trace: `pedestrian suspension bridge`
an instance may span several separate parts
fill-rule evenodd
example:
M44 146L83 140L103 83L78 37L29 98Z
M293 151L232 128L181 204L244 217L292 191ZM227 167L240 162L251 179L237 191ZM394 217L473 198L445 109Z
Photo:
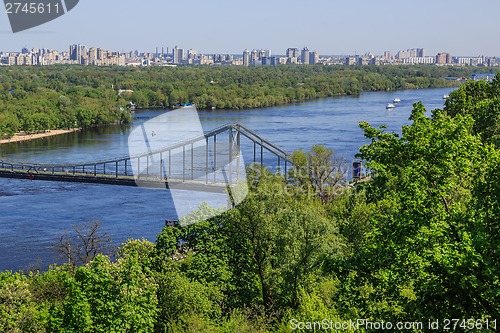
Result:
M24 163L5 160L0 160L0 177L23 179L30 181L44 180L49 181L72 182L163 188L181 189L214 192L221 192L226 190L228 186L236 185L240 181L246 179L245 164L259 164L277 173L286 174L292 164L290 154L272 143L266 140L253 131L237 123L220 127L188 140L133 156L129 156L111 160L80 163L56 164L48 164Z

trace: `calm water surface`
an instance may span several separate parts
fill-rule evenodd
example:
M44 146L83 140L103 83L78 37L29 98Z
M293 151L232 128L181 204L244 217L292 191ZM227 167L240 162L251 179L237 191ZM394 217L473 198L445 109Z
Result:
M25 269L32 265L45 269L47 265L59 260L52 248L65 230L70 230L72 225L94 220L102 221L101 231L107 233L117 246L130 238L144 238L153 241L164 225L164 219L176 217L169 191L102 185L42 182L23 180L0 179L0 271ZM409 123L408 119L414 102L422 101L428 111L443 107L443 95L448 95L451 89L426 89L392 92L363 93L358 97L344 97L324 99L311 102L256 110L220 110L199 112L204 130L210 130L224 124L238 122L253 130L275 144L290 152L300 148L308 149L315 144L324 144L350 161L358 151L359 147L367 142L358 126L360 121L368 121L372 126L386 125L388 131L401 132L401 126ZM156 110L147 110L136 113L137 119L129 126L110 126L39 140L0 146L0 158L27 162L50 163L60 163L89 162L101 160L110 160L128 155L128 134L138 125L164 112ZM402 99L395 110L386 110L385 105L397 97ZM186 206L191 205L188 192L186 194Z

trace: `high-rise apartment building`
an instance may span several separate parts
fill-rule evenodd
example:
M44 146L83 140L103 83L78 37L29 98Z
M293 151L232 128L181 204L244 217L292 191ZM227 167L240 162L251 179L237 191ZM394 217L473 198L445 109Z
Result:
M301 52L301 63L304 64L309 64L310 61L309 57L310 53L308 48L306 47L304 47Z
M309 64L315 64L319 63L319 56L318 52L314 51L309 53Z
M178 48L176 45L173 50L173 60L174 64L180 64L183 62L184 56L184 51L182 48Z
M100 60L104 59L105 55L104 56L105 51L101 48L97 48L97 55L96 55L98 60Z
M89 63L92 64L96 64L97 62L97 49L93 47L92 46L89 50L88 54L89 58Z
M257 64L260 58L260 51L253 49L250 53L250 60L253 65Z
M269 58L273 55L272 54L271 50L267 49L263 49L261 50L260 51L260 57L262 58L266 57L264 58Z
M76 44L72 44L74 45L70 45L70 60L77 61L78 63L82 63L82 61L83 57L87 55L86 45Z
M436 64L441 65L443 65L451 63L451 55L448 53L438 53L436 56Z
M291 58L293 57L298 58L299 56L299 50L296 48L288 48L286 51L286 56L287 58Z
M393 61L394 56L393 55L391 51L386 51L384 52L382 57L383 61L388 62Z
M77 50L76 50L78 46L75 44L71 45L70 44L69 52L70 56L70 60L76 60L77 54Z
M297 63L300 56L300 52L299 51L297 48L288 48L286 51L286 53L287 63L292 64L293 64Z
M243 65L247 67L250 65L250 53L246 48L243 52Z
M397 53L396 58L400 60L419 57L421 58L425 57L425 50L422 48L412 48L414 49L409 49L400 51Z

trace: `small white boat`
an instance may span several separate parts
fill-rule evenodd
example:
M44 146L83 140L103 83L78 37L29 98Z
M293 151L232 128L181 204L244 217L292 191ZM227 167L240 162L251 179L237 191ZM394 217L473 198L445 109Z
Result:
M449 95L443 95L443 99L445 100L449 98Z
M393 103L399 103L402 101L398 98L395 98L393 101Z
M389 102L386 106L386 109L394 109L396 106L394 104L390 103Z

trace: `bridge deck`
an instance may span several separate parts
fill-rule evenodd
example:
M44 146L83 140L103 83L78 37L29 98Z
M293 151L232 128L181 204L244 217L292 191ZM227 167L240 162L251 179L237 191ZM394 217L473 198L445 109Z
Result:
M0 168L0 178L9 178L31 180L38 180L64 182L71 182L95 184L101 184L127 186L153 188L185 190L220 193L224 193L227 189L226 183L206 183L201 181L176 179L168 179L162 180L155 178L142 177L139 179L129 176L112 177L105 175L97 174L96 176L92 175L65 173L56 172L53 174L49 172L33 173L26 170L18 170L12 171L8 169Z
M123 157L113 160L74 164L48 164L24 163L0 160L0 177L37 180L90 183L129 186L194 190L213 192L222 192L227 190L227 186L234 186L245 174L241 150L241 138L248 140L253 148L253 163L264 165L264 153L268 152L273 156L277 171L286 173L288 166L293 165L289 154L253 131L239 124L228 124L215 129L195 138L166 147L138 155L127 157ZM221 140L217 138L224 133L229 133L228 138Z

